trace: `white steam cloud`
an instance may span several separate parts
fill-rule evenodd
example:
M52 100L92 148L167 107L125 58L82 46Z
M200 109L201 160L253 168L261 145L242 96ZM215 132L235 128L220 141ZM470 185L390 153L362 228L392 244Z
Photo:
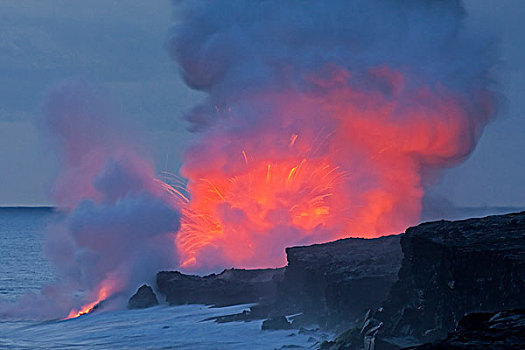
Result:
M189 179L192 212L203 213L209 218L197 231L194 219L187 230L183 222L179 243L185 261L197 268L216 264L252 267L275 266L283 263L285 246L318 242L356 235L371 237L404 231L406 227L419 221L425 188L438 179L442 169L456 165L471 154L485 126L496 114L498 95L493 91L492 69L497 62L497 54L491 39L469 30L465 23L466 13L460 0L335 0L331 1L275 0L236 1L232 0L178 0L174 2L175 21L167 47L188 87L207 93L207 99L186 114L192 130L201 132L201 137L186 153L182 174Z
M155 181L153 166L148 162L137 144L134 132L124 118L114 111L101 93L92 86L77 80L69 80L49 90L44 104L41 123L48 140L57 147L61 168L53 194L63 219L47 228L45 252L57 273L58 282L54 285L44 287L40 295L22 297L16 305L3 305L0 314L18 318L62 318L68 316L72 310L81 310L82 306L108 298L104 303L104 308L109 309L123 306L133 291L142 283L152 281L159 270L176 267L178 262L174 241L180 225L180 215Z

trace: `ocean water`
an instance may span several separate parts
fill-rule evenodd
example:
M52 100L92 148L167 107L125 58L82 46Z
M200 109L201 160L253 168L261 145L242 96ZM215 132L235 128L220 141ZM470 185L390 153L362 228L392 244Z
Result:
M316 348L320 342L329 338L331 334L314 331L283 330L279 331L261 331L261 321L235 322L220 324L204 320L210 317L240 312L247 309L250 305L241 305L222 308L212 308L202 305L167 306L161 305L150 309L136 310L100 311L71 320L31 321L17 321L0 319L0 349L258 349L285 349L294 348L303 349ZM42 250L44 239L43 233L46 225L57 217L50 208L0 208L0 302L14 302L19 296L29 293L38 293L42 285L52 283L55 279L52 268L46 260Z
M0 208L0 300L14 301L18 296L29 293L37 293L42 285L52 283L54 278L52 269L44 257L42 250L44 239L44 227L56 216L51 208Z

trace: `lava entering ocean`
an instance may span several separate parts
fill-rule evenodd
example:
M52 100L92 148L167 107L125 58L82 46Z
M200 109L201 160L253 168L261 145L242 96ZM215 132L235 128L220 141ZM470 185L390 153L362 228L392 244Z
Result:
M203 92L207 97L185 116L196 136L185 153L180 175L155 179L154 167L137 143L137 131L129 132L129 120L122 120L96 89L69 81L52 90L44 107L43 120L55 145L59 146L61 170L54 193L57 205L64 208L64 221L47 235L47 255L63 281L57 288L69 296L82 289L86 294L56 307L55 313L76 317L91 310L104 300L116 304L115 295L128 293L162 269L177 268L204 273L226 267L271 267L285 265L285 247L322 242L350 236L371 237L400 232L418 221L426 188L437 180L441 171L468 158L487 124L495 114L498 96L492 90L492 68L497 60L489 40L467 29L462 1L430 1L338 0L328 1L276 0L233 1L179 0L175 4L176 21L167 47L188 87Z
M103 302L112 294L112 290L105 286L102 286L98 292L95 300L83 306L79 309L72 309L69 313L66 319L76 318L81 316L92 312Z
M73 318L92 311L103 302L106 309L122 307L127 301L127 292L154 277L156 271L177 266L179 258L173 248L174 238L180 227L180 213L155 179L154 168L136 143L136 139L128 136L133 133L100 91L87 83L76 80L68 80L50 89L45 102L42 117L53 145L58 146L61 172L54 189L55 200L60 209L60 219L48 228L46 233L45 254L54 266L58 282L44 291L40 297L46 300L40 310L54 318Z

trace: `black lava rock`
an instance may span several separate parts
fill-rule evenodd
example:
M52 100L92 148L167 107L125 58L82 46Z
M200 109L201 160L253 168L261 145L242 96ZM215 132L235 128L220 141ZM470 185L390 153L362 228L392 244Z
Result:
M415 350L461 350L465 349L474 350L491 349L506 350L525 349L525 310L511 310L494 313L472 313L467 315L461 319L455 332L450 333L446 339L432 343L428 343L420 346L409 348Z
M234 269L228 269L219 274L212 274L204 277L193 275L189 275L183 274L177 271L162 271L157 274L157 284L159 292L166 296L166 300L170 305L191 304L203 304L221 306L259 302L265 299L274 299L276 291L277 280L281 278L283 274L283 269L262 269L256 270Z
M468 335L469 339L455 347L455 338L450 338L446 346L440 347L439 343L430 349L476 349L480 348L509 349L499 340L507 335L498 333L493 337L486 329L503 327L508 318L504 316L505 321L499 322L494 314L501 310L525 309L525 212L456 221L441 221L426 223L408 229L401 237L401 244L404 255L398 279L381 307L367 315L361 325L352 328L327 345L326 349L366 349L383 350L400 349L438 341L457 328L458 336ZM516 327L510 326L512 335ZM476 347L477 340L483 345ZM463 316L470 313L475 313L465 318ZM517 328L523 327L520 320Z
M391 288L396 281L402 258L399 234L373 239L349 238L327 243L301 247L286 248L288 262L283 281L279 284L275 310L289 314L302 313L302 316L293 319L294 328L316 323L329 329L340 324L348 324L360 317L369 309L376 309L386 299Z
M263 322L261 328L263 330L283 330L290 329L292 325L291 324L284 316L278 316L276 317L272 317L264 321Z
M158 305L158 301L156 296L151 287L144 284L137 291L128 301L128 309L141 309L150 307Z
M252 270L236 269L225 270L219 274L212 274L204 277L184 274L177 271L164 271L157 274L158 291L166 296L166 300L170 305L187 304L208 304L220 306L249 303L259 303L241 314L220 316L213 319L220 322L261 319L278 316L301 314L293 318L294 328L316 324L329 328L342 323L352 322L370 308L378 307L387 296L390 289L397 279L402 257L399 235L373 239L349 238L327 243L286 249L288 264L285 268Z
M500 310L525 308L525 212L512 214L491 216L483 218L458 221L440 221L422 224L408 229L401 240L404 256L398 282L394 286L381 314L375 316L384 323L383 333L398 336L410 336L427 341L431 341L442 338L455 328L459 321L465 314L475 312L495 312Z

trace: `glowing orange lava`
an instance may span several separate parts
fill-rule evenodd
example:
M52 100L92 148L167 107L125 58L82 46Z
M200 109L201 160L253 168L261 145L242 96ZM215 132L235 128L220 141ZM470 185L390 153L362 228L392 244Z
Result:
M197 147L189 151L182 173L190 182L165 188L180 200L183 210L182 227L177 236L176 243L182 267L189 270L204 267L230 266L253 268L285 265L284 248L288 246L323 242L351 236L368 238L401 232L419 219L425 176L437 169L454 165L470 153L481 130L469 115L469 102L440 87L410 88L401 74L384 67L370 69L368 81L374 84L365 89L355 88L350 75L346 70L331 67L332 73L311 77L312 84L318 88L311 92L296 91L269 93L250 97L253 107L264 111L268 103L272 110L256 128L238 128L235 123L243 123L242 115L236 116L234 107L230 109L233 132L226 133L224 127L209 132Z
M216 177L202 178L190 188L200 194L183 211L182 227L177 237L177 245L182 256L182 267L188 268L198 263L200 251L207 247L220 249L221 260L226 259L236 266L250 264L255 266L269 264L278 264L282 262L281 256L269 262L264 259L256 259L258 242L280 239L273 236L272 227L280 225L284 227L292 226L308 234L314 234L315 230L324 227L330 220L330 215L345 208L332 200L345 175L337 167L302 158L293 164L286 162L260 162L256 168L247 167L245 172L236 176L224 179Z
M66 319L76 318L83 315L91 313L99 304L108 298L111 294L110 288L107 286L102 286L98 292L96 300L87 304L83 306L79 309L72 309L69 313Z

